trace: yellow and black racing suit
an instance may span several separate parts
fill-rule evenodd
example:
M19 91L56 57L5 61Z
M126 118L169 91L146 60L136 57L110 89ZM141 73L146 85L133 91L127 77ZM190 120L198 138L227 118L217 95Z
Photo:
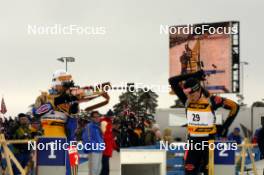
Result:
M203 89L199 100L195 102L188 102L187 97L183 91L182 82L192 77L197 79L202 80L204 76L203 71L199 71L191 74L186 74L173 77L169 78L169 82L172 88L175 93L179 98L183 104L185 104L187 120L188 122L187 126L188 134L188 142L194 145L198 143L200 145L204 144L204 145L208 144L208 141L215 139L216 135L222 137L226 137L229 127L232 123L236 116L239 110L239 105L233 101L219 96L210 96L209 94L203 93L204 89ZM196 175L200 172L208 173L208 147L199 149L190 147L186 153L185 158L185 175ZM217 127L215 123L216 118L215 116L215 112L220 106L226 109L230 110L229 114L227 118L222 125Z
M69 135L72 139L74 136L74 131L75 130L71 131L68 129L66 129L66 124L70 125L72 124L68 121L72 121L72 119L68 117L72 114L76 114L77 113L79 108L78 109L77 97L68 95L69 94L64 93L58 94L54 94L42 93L42 95L38 97L35 104L36 108L43 108L42 104L43 105L44 105L48 103L51 105L53 110L51 110L43 115L41 115L41 122L44 133L44 136L51 137L69 137ZM77 127L77 119L75 123L75 120L72 125L76 125Z

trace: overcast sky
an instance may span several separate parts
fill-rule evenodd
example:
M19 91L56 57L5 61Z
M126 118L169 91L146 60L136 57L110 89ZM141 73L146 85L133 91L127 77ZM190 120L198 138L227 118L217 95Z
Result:
M61 0L39 1L2 1L0 8L0 46L1 50L0 63L0 95L4 95L9 114L14 115L20 112L26 112L27 106L34 102L41 90L47 90L50 86L52 73L57 69L65 68L63 64L55 60L62 56L72 56L76 57L76 62L69 65L69 72L73 74L76 84L87 85L98 82L110 81L113 85L122 82L135 82L149 84L167 84L169 72L168 54L169 54L168 36L160 33L160 25L172 25L237 20L241 21L241 60L251 63L245 69L245 102L250 104L254 101L264 98L263 92L264 88L263 77L264 73L263 46L263 29L264 25L262 20L264 1L221 0L214 3L210 0L199 1L195 0L173 1L134 0L128 1L121 0L115 1L65 1ZM75 34L69 35L38 35L28 34L28 25L54 25L59 24L64 26L75 25L86 27L104 27L105 35L79 35ZM175 98L165 93L160 93L159 107L164 108L171 106ZM118 93L111 93L111 102L104 110L117 102Z

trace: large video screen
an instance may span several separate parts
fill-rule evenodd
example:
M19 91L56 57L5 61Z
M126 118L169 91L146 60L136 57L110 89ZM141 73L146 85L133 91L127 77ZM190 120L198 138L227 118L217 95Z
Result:
M205 70L206 76L206 80L202 83L206 89L207 89L212 93L229 93L236 92L237 88L233 88L234 74L234 56L233 52L234 36L238 34L239 31L238 26L234 26L231 22L223 22L219 23L209 23L188 25L174 26L170 26L170 49L169 53L170 65L170 76L190 73L195 72L201 69ZM237 69L239 72L239 68L237 65Z

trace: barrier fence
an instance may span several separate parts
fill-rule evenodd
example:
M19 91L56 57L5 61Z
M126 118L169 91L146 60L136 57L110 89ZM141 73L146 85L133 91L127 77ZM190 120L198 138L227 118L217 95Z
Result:
M255 161L260 160L260 152L256 145L249 143L248 139L245 139L243 143L237 147L240 148L234 152L234 160L233 164L231 163L233 167L236 171L238 173L244 174L245 169L245 165L252 164L252 168L254 175L257 175L257 169L256 171ZM22 175L26 175L31 169L35 170L37 165L34 158L28 166L24 167L23 168L14 155L9 145L14 144L24 144L30 141L35 141L37 140L6 140L4 135L2 133L0 136L0 144L3 155L2 159L5 159L6 163L6 169L9 175L15 175L12 168L12 164L16 166L21 174ZM184 155L185 151L183 147L172 150L166 150L167 159L166 163L167 171L167 175L184 175ZM215 166L217 166L219 162L219 158L218 153L212 150L209 150L209 175L215 175ZM128 148L130 149L160 149L160 145L158 143L157 145L145 146L133 147ZM79 152L80 158L79 164L84 163L88 160L86 156L81 149ZM224 163L227 163L228 159L223 159ZM36 151L32 153L36 156ZM230 159L231 155L226 156ZM240 167L239 169L235 167Z
M245 165L252 164L253 166L252 168L254 175L257 175L256 167L254 162L260 160L260 152L256 144L253 144L249 143L248 139L245 139L243 143L240 145L238 145L238 149L233 153L229 152L225 152L228 156L225 158L219 158L220 151L210 150L209 151L209 175L215 175L216 171L215 166L220 165L226 165L224 164L230 165L230 168L234 168L235 174L244 174L245 170ZM184 158L185 150L181 147L173 150L167 150L167 162L166 160L167 168L167 175L184 175ZM129 149L160 149L160 145L158 143L157 145L145 146L132 147ZM215 141L213 141L208 142L211 143ZM234 158L232 162L232 157ZM233 154L233 156L231 155L229 154ZM220 153L223 154L223 152Z

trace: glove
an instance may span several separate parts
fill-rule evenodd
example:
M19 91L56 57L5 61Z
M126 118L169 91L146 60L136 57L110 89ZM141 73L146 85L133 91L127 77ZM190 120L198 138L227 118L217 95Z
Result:
M227 137L228 132L228 128L223 127L222 125L218 125L217 128L217 133L218 137Z
M205 80L206 75L204 71L202 70L200 70L194 73L188 75L191 75L191 77L195 78L201 81Z
M206 75L204 71L205 70L200 69L202 70L197 71L196 74L197 72L197 77L198 79L203 81L204 80L205 80Z
M222 126L221 124L222 129L220 129L220 136L222 137L226 137L228 133L228 130L231 125L233 122L235 118L234 116L229 116L223 124Z
M223 137L227 137L228 132L228 128L223 128L222 132L220 133L221 135L219 136Z

